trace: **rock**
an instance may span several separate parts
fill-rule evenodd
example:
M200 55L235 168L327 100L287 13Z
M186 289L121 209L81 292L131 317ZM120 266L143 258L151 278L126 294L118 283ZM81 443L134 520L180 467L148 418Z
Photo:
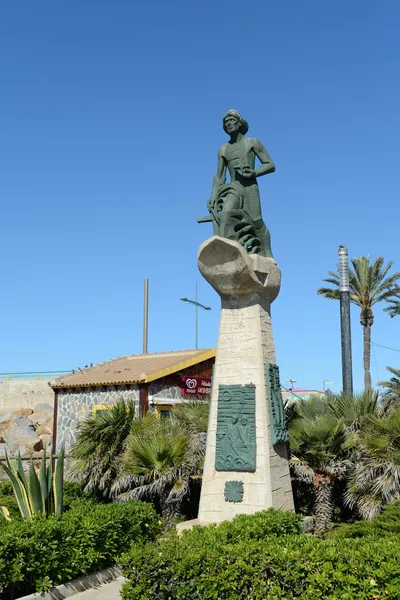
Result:
M301 527L302 525L302 529L303 533L310 533L314 528L314 517L312 516L305 516L307 517L303 517Z
M42 435L40 438L43 442L44 447L46 447L46 449L51 449L52 443L52 436L50 435Z
M44 425L39 425L36 430L36 434L39 436L44 435L50 435L52 434L52 430L51 427Z
M10 420L12 416L12 412L10 411L8 411L2 415L0 415L0 423L2 423Z
M53 406L47 403L39 403L39 404L35 406L34 413L38 412L50 410L52 413L53 411Z
M35 428L31 420L29 419L25 416L16 416L14 419L14 423L11 427L17 426L20 431L19 430L19 435L23 435L27 436L31 435L35 433Z
M34 444L33 445L33 451L36 452L42 451L44 447L43 441L44 440L40 439Z
M41 425L45 423L46 421L54 419L53 418L53 411L47 410L42 410L44 411L36 412L34 413L31 418L33 422L37 424L37 425Z
M28 416L33 414L34 413L33 409L29 408L23 408L13 412L14 415L24 416Z
M11 420L7 420L9 421L5 421L2 423L0 423L0 434L2 431L6 431L11 425Z

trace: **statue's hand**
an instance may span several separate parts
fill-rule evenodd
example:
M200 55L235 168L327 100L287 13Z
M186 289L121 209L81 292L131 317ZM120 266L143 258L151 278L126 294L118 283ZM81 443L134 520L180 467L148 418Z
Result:
M256 172L252 169L249 167L243 167L242 171L241 172L242 177L246 179L251 179L256 177Z

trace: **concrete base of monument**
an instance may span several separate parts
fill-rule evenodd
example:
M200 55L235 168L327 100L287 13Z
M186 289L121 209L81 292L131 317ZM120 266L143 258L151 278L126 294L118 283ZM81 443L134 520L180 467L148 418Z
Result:
M236 242L214 236L200 246L198 257L199 271L221 296L221 315L216 359L214 368L206 451L198 523L216 523L231 519L238 514L251 514L271 507L286 510L294 510L288 459L287 435L272 333L271 303L279 294L281 274L277 263L272 259L250 255Z

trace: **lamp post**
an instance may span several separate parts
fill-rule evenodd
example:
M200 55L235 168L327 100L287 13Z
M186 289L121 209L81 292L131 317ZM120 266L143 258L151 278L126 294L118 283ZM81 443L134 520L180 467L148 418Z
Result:
M332 385L333 383L333 381L328 380L324 380L323 383L323 391L325 394L326 390L325 385L328 384Z
M338 252L339 287L340 295L340 310L341 332L342 364L343 394L347 396L353 396L352 355L351 348L351 333L350 310L350 287L349 278L348 255L348 249L344 246L340 246Z
M287 379L289 386L289 390L292 391L293 389L293 384L297 382L297 380L291 379Z
M198 285L196 281L195 296L195 300L191 300L185 297L180 298L181 302L186 302L194 306L195 306L195 341L196 343L195 348L198 349L198 308L201 308L205 310L211 310L211 307L207 306L204 305L198 302Z

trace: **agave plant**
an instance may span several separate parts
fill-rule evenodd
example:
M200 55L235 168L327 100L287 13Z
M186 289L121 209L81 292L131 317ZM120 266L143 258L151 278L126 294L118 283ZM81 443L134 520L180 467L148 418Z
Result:
M64 448L60 453L53 474L53 467L52 460L49 460L49 464L47 467L46 455L46 451L44 450L38 474L35 468L32 459L27 476L24 471L20 454L14 465L6 454L6 464L2 466L10 480L21 515L24 520L29 520L34 516L40 514L48 516L52 514L61 515L63 504ZM11 520L9 513L6 507L0 507L0 512L6 520Z

